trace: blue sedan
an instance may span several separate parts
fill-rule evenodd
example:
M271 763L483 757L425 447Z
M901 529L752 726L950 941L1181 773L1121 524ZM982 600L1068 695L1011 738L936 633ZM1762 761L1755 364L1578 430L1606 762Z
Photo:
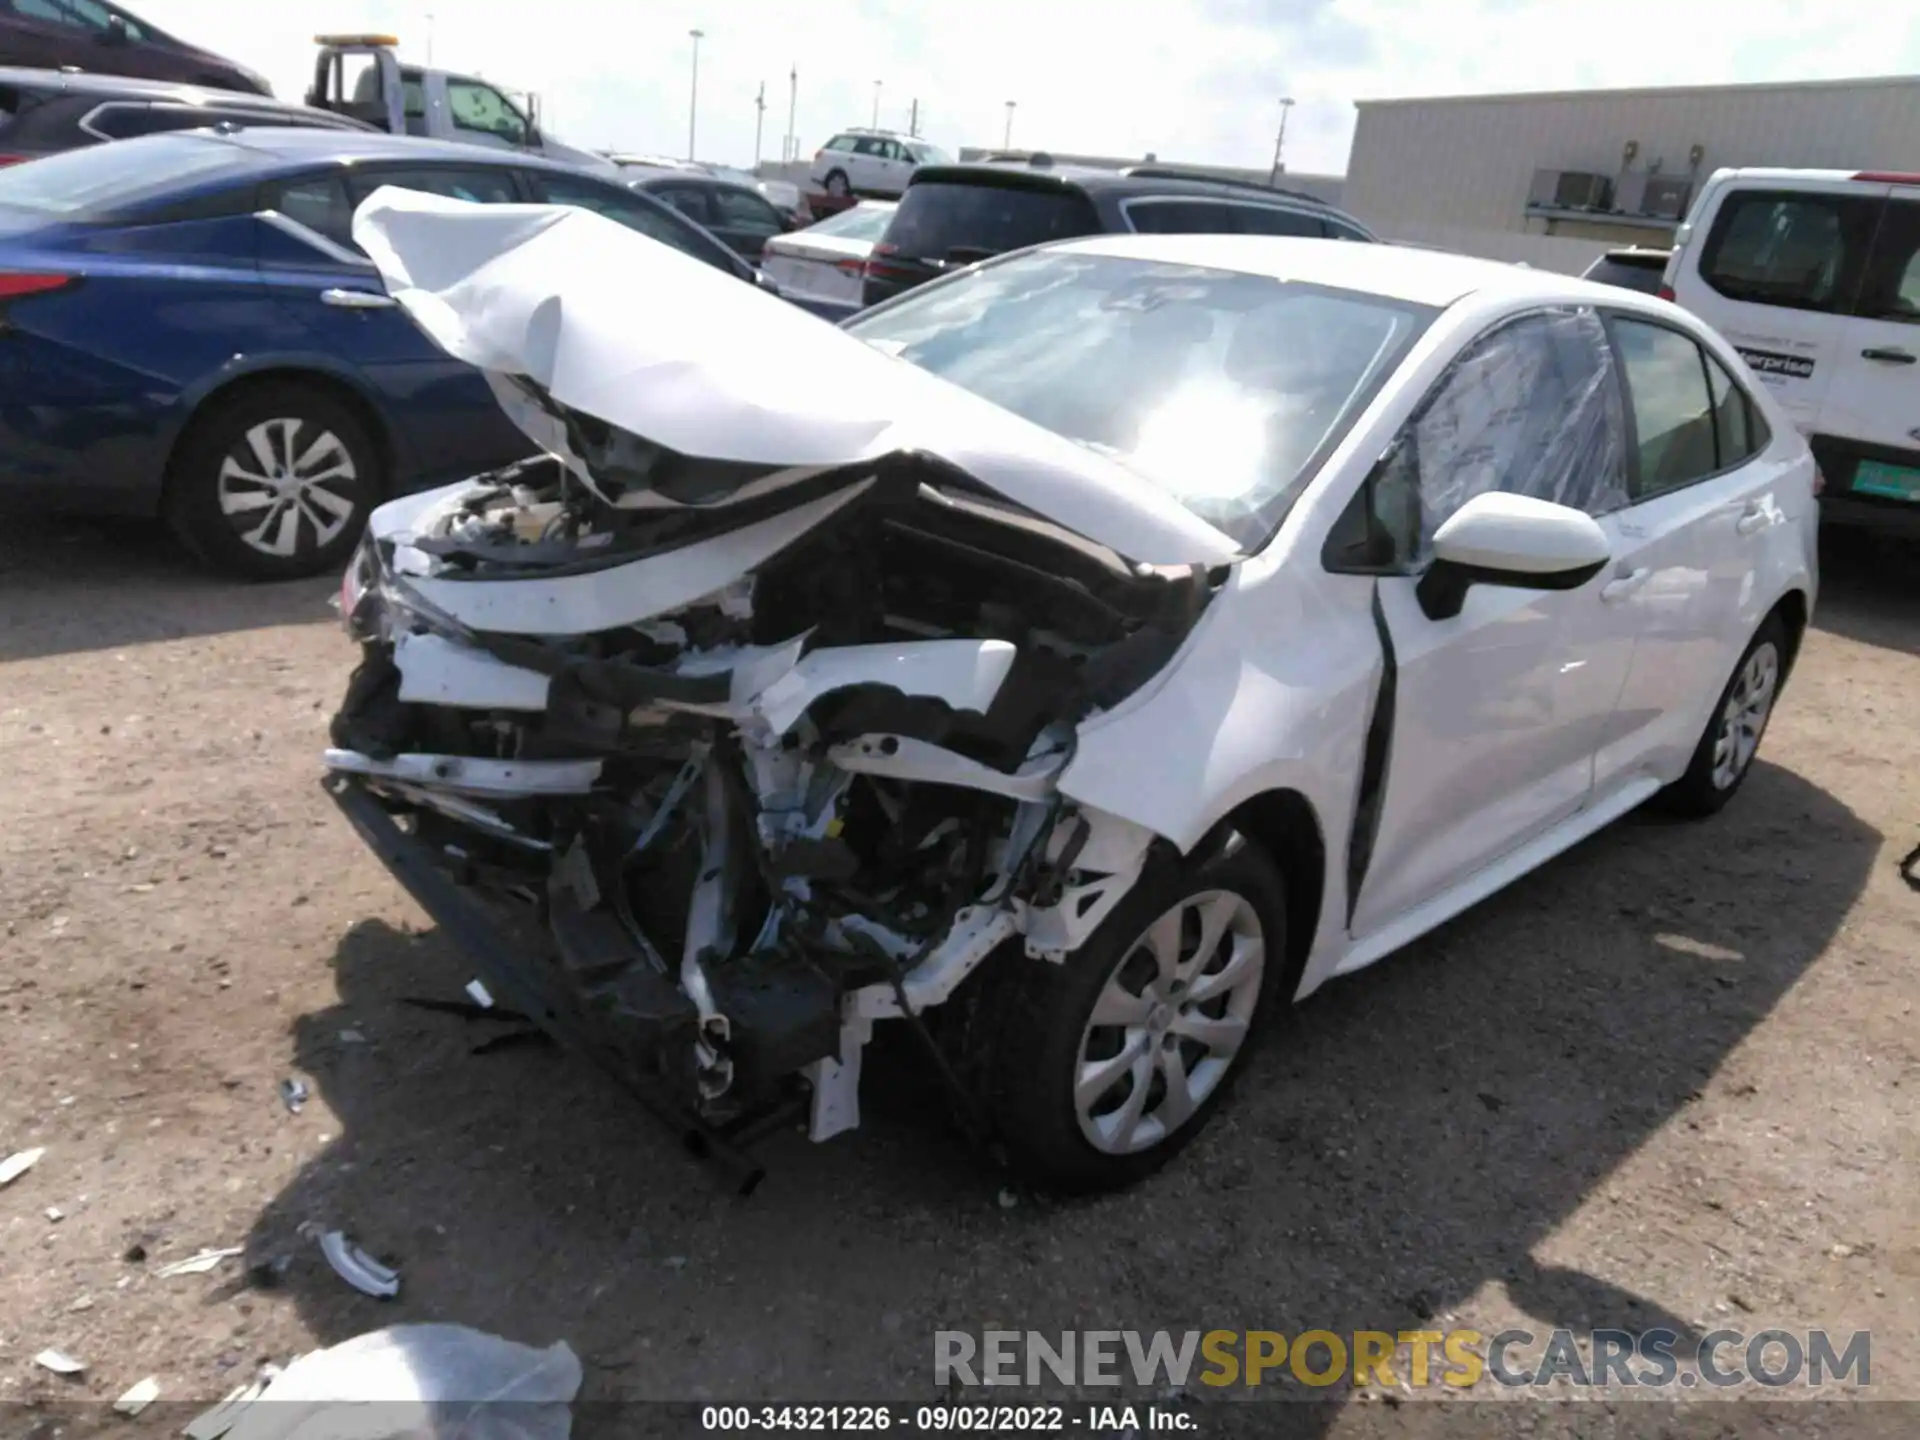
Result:
M320 131L262 130L174 133L85 148L0 171L0 505L97 514L159 515L206 562L253 579L293 578L339 567L357 541L369 510L389 495L508 464L530 451L478 373L440 352L393 303L349 233L354 206L387 183L475 201L573 204L594 210L756 284L760 275L713 236L667 206L619 185L528 156L405 137Z

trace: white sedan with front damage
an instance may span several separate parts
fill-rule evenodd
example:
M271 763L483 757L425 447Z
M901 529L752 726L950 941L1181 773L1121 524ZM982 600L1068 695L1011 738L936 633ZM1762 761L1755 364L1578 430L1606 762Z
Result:
M1723 340L1669 304L1609 287L1436 252L1263 237L1129 236L1062 242L965 269L835 329L593 214L379 192L355 227L401 306L448 352L481 368L545 458L380 508L341 595L363 654L325 757L333 796L494 989L716 1145L763 1117L804 1110L817 1140L857 1125L862 1054L878 1022L909 1026L930 1049L959 1114L1040 1182L1073 1189L1123 1184L1167 1159L1205 1123L1271 1011L1393 951L1650 798L1705 815L1741 786L1806 626L1815 593L1815 470L1806 445Z

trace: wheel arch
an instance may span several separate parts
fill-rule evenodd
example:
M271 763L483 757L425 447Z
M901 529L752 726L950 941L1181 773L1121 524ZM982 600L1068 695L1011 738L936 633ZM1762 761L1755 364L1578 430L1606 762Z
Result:
M1326 894L1327 860L1324 831L1312 802L1298 789L1280 788L1261 792L1239 803L1227 816L1223 824L1261 846L1280 869L1286 885L1287 903L1285 997L1290 1003L1303 976L1315 942Z
M227 376L201 394L171 441L163 468L161 493L163 510L177 476L179 460L199 430L224 407L256 391L286 385L303 385L323 393L355 414L363 422L375 447L389 490L399 473L402 461L393 429L378 404L358 384L324 369L294 365L272 365Z

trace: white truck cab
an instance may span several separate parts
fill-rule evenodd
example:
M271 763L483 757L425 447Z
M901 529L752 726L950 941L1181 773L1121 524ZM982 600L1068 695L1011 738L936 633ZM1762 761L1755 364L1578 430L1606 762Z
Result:
M396 56L397 37L380 34L316 35L319 51L307 104L358 119L388 132L534 152L588 170L612 174L616 169L605 157L565 145L540 130L531 96L524 101L484 79L401 63Z
M1677 234L1660 293L1719 329L1808 437L1825 480L1822 523L1856 524L1920 537L1920 173L1743 168L1718 170L1710 177Z

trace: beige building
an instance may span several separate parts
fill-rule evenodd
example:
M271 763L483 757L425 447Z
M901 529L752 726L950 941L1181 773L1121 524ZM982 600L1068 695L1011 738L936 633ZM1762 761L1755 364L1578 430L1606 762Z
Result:
M1838 81L1360 101L1343 206L1385 236L1577 273L1602 250L1625 245L1666 246L1697 185L1722 166L1773 166L1920 171L1920 76Z

